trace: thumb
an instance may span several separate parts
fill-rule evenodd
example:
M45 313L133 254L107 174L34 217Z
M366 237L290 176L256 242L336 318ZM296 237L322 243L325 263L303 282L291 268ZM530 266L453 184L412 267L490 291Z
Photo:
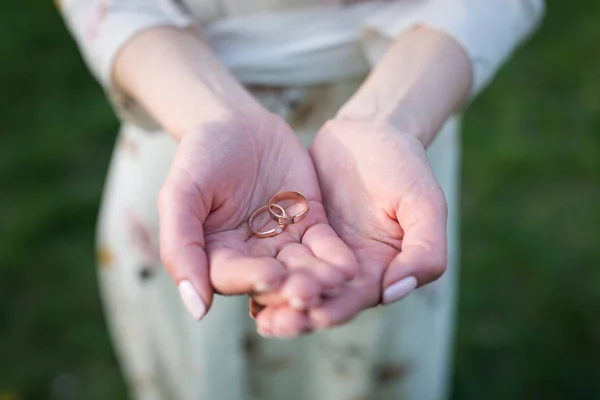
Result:
M203 205L202 197L185 173L180 174L176 167L173 167L160 193L158 204L160 220L160 238L161 258L166 269L177 285L183 303L192 317L198 320L202 319L210 307L213 297L213 290L209 276L208 261L205 249L205 242L203 224L210 208Z
M395 302L406 296L415 288L429 283L439 278L445 272L447 255L447 238L446 234L447 214L447 207L443 193L440 189L421 197L410 205L405 205L397 214L398 220L404 232L400 253L391 261L383 276L383 294L382 303L387 304Z

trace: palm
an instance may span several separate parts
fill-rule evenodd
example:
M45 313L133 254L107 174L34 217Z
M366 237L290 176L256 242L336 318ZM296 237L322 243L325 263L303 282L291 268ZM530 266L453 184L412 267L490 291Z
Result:
M319 134L311 150L331 224L343 240L353 249L362 267L362 275L347 292L346 298L333 300L330 305L324 306L325 314L315 313L327 324L335 324L352 317L360 310L378 304L382 298L382 289L403 277L414 276L421 285L435 279L442 273L445 266L446 246L445 234L446 208L444 196L431 169L424 150L420 142L411 136L402 134L382 124L345 121L330 121ZM337 178L344 175L343 181Z
M330 121L320 131L311 149L330 223L335 230L354 252L361 266L359 276L345 287L340 296L325 301L321 306L310 310L307 316L296 317L295 326L309 325L313 328L325 328L346 322L362 310L381 303L383 289L403 278L413 276L422 285L438 277L445 266L445 233L446 211L444 197L428 163L424 149L416 139L380 124L343 121ZM259 327L272 325L271 321L289 313L286 307L268 307L257 316Z
M258 117L201 127L186 136L182 141L161 198L161 233L163 250L168 268L183 268L187 274L195 274L193 262L205 257L208 263L213 290L226 294L237 294L270 291L285 282L279 295L263 295L261 301L273 305L288 299L298 306L313 305L323 291L352 277L355 266L353 255L335 234L327 222L312 161L289 127L279 117L269 114L262 114ZM286 227L282 234L271 238L259 238L251 235L246 222L254 210L266 204L273 194L286 190L302 191L310 201L310 214L303 222ZM343 256L332 258L322 244L329 242L340 248ZM322 267L316 271L315 264Z

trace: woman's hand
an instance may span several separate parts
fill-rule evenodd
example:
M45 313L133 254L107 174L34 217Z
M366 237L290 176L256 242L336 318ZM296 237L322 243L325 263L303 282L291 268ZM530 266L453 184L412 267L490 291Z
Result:
M201 319L212 302L213 291L227 295L252 293L265 305L289 304L291 312L318 305L324 292L337 289L354 276L358 267L355 257L330 226L326 217L314 168L308 152L300 143L289 126L278 116L263 111L250 114L226 113L221 122L201 123L183 137L159 199L161 254L166 268L178 285L185 305L195 318ZM287 226L281 234L270 238L259 238L250 234L247 224L249 216L277 193L288 190L301 191L310 201L310 214L302 222ZM264 226L269 218L264 218L258 228Z
M289 325L323 328L340 324L350 319L363 309L381 303L391 303L405 296L417 286L426 284L439 277L446 267L446 227L447 209L444 196L429 165L424 148L431 142L444 122L468 98L472 80L471 62L461 45L443 32L425 27L417 27L398 36L359 89L337 114L336 119L330 121L321 129L311 149L329 219L336 232L354 251L361 265L360 276L348 284L340 296L327 300L320 306L297 318L284 307L268 307L262 311L255 309L259 331L271 327L273 321L287 315Z
M426 284L440 277L446 267L446 227L447 209L444 196L433 173L421 142L412 136L398 131L386 123L345 120L331 120L319 132L310 151L318 176L329 221L340 237L347 243L357 256L361 269L357 277L347 285L338 297L325 300L320 306L313 308L294 322L295 326L309 326L313 329L321 329L344 323L366 308L398 301L418 286ZM257 314L258 330L270 329L271 334L280 335L279 331L273 329L273 321L290 312L285 306L266 307Z
M180 142L177 154L159 198L161 253L165 266L178 285L183 301L193 316L200 319L210 306L214 291L226 294L252 294L264 304L290 304L297 310L318 304L323 294L338 290L341 284L354 276L358 266L354 255L328 225L311 159L290 128L282 119L266 111L240 84L215 55L201 33L194 29L184 30L158 27L143 31L130 40L116 56L113 74L116 85L145 108L161 126ZM251 235L247 226L249 216L277 193L290 190L303 192L311 203L308 219L285 228L282 234L271 238L259 238Z

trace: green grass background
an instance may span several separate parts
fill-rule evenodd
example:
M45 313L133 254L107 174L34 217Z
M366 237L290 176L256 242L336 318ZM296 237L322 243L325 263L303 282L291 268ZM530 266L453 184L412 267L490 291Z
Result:
M600 134L600 2L550 0L546 21L536 37L516 54L485 93L472 106L466 115L464 134L461 288L453 396L458 399L600 399ZM0 15L0 400L37 399L125 399L125 393L103 320L95 281L93 240L95 220L104 177L118 125L101 92L87 72L74 45L50 1L21 0L3 3Z

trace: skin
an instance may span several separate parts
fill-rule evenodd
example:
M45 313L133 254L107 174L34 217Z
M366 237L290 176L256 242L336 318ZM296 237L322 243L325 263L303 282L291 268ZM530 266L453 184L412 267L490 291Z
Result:
M256 295L264 304L275 305L288 304L298 309L319 305L323 294L337 289L354 277L358 269L356 257L329 225L321 198L321 194L312 160L289 126L278 116L264 110L219 62L196 32L165 28L144 31L132 39L116 57L113 81L125 92L143 104L155 119L180 141L177 153L159 197L160 235L161 257L167 270L177 284L185 280L190 281L208 309L215 292L228 295L245 294ZM312 210L302 223L287 227L282 234L271 238L258 238L250 234L246 223L254 210L266 204L273 194L288 190L296 190L306 194Z
M372 122L332 120L325 125L314 142L311 152L318 174L331 224L339 235L355 253L361 266L360 274L346 286L342 294L303 314L294 312L294 318L284 306L266 308L258 314L257 321L260 332L273 336L292 337L304 331L305 326L315 329L321 329L345 323L364 309L379 305L383 290L404 277L415 276L420 285L433 281L443 274L446 263L446 223L447 211L444 196L433 174L422 145L414 136L401 133L391 127Z
M278 296L270 295L269 304L290 303L301 309L318 304L323 291L332 289L353 278L358 268L354 255L328 224L314 168L308 153L285 122L275 115L248 116L242 123L236 119L229 123L198 126L181 140L177 155L162 190L159 202L162 255L165 266L177 282L187 278L200 288L206 282L205 270L209 272L212 289L226 295L254 293L264 288L278 289ZM247 221L252 212L267 203L272 194L291 189L300 190L308 197L311 211L303 223L289 226L279 235L269 238L258 238L248 230Z
M362 86L333 119L327 122L318 134L310 150L317 172L327 213L333 228L355 253L361 266L358 277L346 286L341 294L302 314L282 306L269 306L255 313L258 329L263 335L289 338L314 329L322 329L342 324L350 320L363 310L380 304L385 290L404 278L415 277L419 287L439 278L445 270L447 254L446 222L447 208L444 195L433 173L425 151L443 123L467 98L471 81L470 63L459 45L446 35L430 29L419 28L399 36Z
M160 196L161 252L165 266L176 282L189 279L208 306L214 293L251 295L250 314L255 317L260 334L288 338L317 329L322 329L348 322L362 310L380 304L384 290L404 278L414 276L420 286L439 278L446 266L446 203L424 151L444 121L467 99L471 80L470 62L455 40L428 28L417 28L399 36L362 86L334 118L324 125L308 153L299 143L290 127L281 119L265 111L225 69L196 32L159 28L142 32L124 46L115 61L114 82L143 105L181 144ZM265 204L272 194L285 190L297 190L306 194L311 203L311 215L300 224L289 226L281 235L266 239L250 237L245 222L255 209ZM272 286L266 293L256 293L257 286Z

